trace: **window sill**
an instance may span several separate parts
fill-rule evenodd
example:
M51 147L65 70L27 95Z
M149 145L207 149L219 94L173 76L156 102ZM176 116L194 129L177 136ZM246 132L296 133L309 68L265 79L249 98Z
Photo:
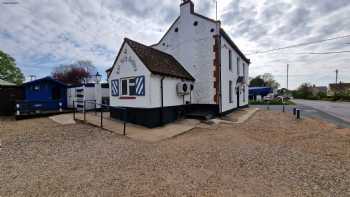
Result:
M118 98L121 100L129 100L136 99L136 97L130 96L122 96Z

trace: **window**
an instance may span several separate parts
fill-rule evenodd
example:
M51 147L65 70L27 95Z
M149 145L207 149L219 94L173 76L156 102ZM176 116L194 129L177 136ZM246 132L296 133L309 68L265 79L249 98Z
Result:
M240 59L241 58L237 57L237 74L239 77L240 73Z
M232 85L232 81L229 81L229 103L233 103L233 98Z
M175 28L175 32L178 32L179 29L177 28Z
M121 79L121 95L124 96L144 96L145 94L145 80L144 76L140 76L138 77L133 77Z
M213 32L215 31L213 27L210 31Z
M243 90L243 102L247 101L246 100L246 87L244 85Z
M232 51L230 50L228 50L229 54L229 70L232 71Z
M196 21L192 24L195 26L199 25L198 24L198 22Z
M244 62L243 64L243 75L244 77L246 72L245 71L246 67Z
M34 85L32 86L31 87L32 91L39 91L40 90L40 86L38 85Z

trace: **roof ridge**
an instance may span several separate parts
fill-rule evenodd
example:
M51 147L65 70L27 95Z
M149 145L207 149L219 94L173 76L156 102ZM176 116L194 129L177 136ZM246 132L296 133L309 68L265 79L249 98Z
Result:
M130 40L128 41L134 42L145 47L153 50L164 54L170 56L175 59L171 54L165 52L154 48L150 46L148 46L137 41L130 39L126 37L125 36L125 40Z

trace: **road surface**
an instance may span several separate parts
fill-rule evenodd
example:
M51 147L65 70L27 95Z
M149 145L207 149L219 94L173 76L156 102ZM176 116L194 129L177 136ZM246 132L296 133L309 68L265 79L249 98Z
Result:
M336 117L348 123L350 123L350 102L335 102L323 101L303 100L302 100L297 99L292 101L294 102L298 105L310 107L328 114Z

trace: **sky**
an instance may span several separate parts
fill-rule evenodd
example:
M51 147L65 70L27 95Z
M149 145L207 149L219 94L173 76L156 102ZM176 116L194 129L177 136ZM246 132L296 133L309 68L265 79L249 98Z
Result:
M149 45L158 42L169 27L179 14L180 0L53 0L0 0L0 49L15 58L18 66L29 80L29 75L35 75L39 77L50 75L54 67L63 64L69 64L78 60L91 60L97 68L100 73L111 67L124 38L127 37ZM301 47L275 51L270 53L256 53L268 50L297 44L350 35L350 0L218 0L218 17L223 27L233 40L252 62L250 66L250 78L265 73L272 73L282 87L286 87L286 64L290 65L289 88L294 89L304 82L325 86L335 82L335 70L339 69L339 79L344 82L350 82L350 53L328 54L309 54L327 52L350 51L350 37L343 38ZM215 0L193 0L196 12L215 19Z

